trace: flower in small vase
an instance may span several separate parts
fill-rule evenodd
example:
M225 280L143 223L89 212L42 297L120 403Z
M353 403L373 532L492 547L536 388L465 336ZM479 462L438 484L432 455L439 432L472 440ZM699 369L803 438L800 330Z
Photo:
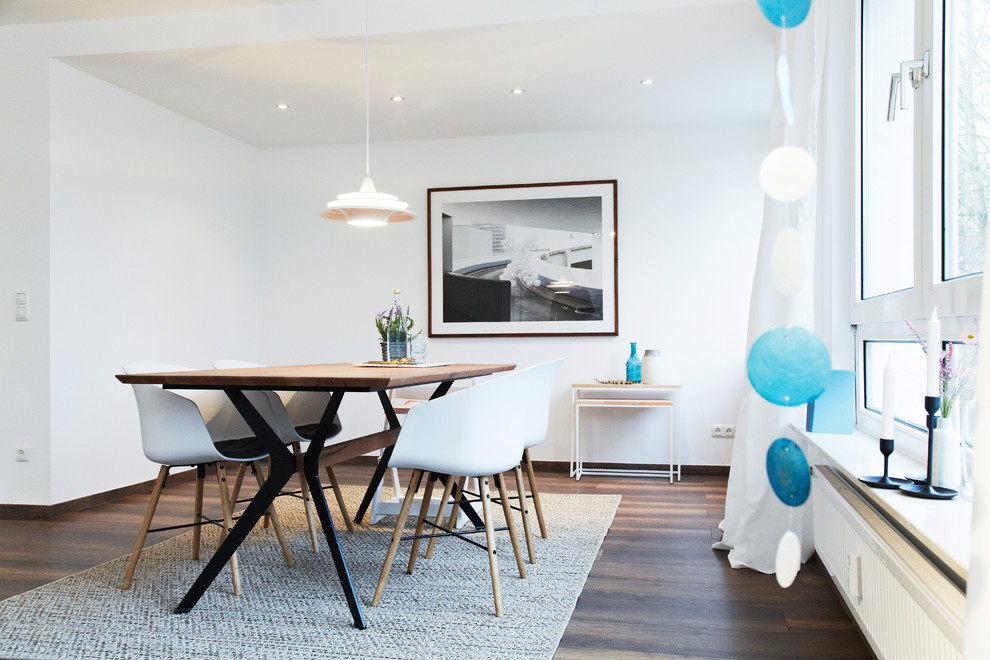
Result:
M960 393L964 390L976 373L976 351L967 351L965 355L957 360L953 347L953 342L948 342L945 349L941 351L939 363L940 403L940 414L943 419L948 419L951 414L953 406ZM979 342L977 333L968 333L962 340L962 345L973 346L978 346ZM909 322L906 322L925 354L928 350L927 343Z
M410 341L419 335L423 330L419 329L414 332L415 327L415 323L409 314L409 308L407 307L404 315L398 306L393 306L375 315L375 324L381 341L385 342L389 341L389 337L390 331L394 336L399 335L402 341ZM403 321L405 327L402 329Z
M943 418L947 418L951 413L952 407L956 400L976 374L976 351L969 351L957 359L958 352L954 352L952 343L949 343L942 355L940 372L941 394L941 413ZM977 346L979 342L976 333L969 333L963 340L963 345Z

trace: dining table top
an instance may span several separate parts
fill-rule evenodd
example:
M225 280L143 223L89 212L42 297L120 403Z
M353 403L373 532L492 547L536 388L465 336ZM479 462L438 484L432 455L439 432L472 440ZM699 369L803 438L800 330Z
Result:
M224 369L212 369L115 375L119 381L126 384L158 384L167 388L228 389L266 389L375 391L408 386L483 376L513 370L515 364L474 364L456 363L429 365L404 365L335 363Z

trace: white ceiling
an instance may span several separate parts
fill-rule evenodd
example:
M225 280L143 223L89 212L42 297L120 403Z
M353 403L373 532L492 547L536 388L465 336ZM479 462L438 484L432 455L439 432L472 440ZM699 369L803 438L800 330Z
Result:
M642 127L688 123L768 120L772 96L773 30L753 0L724 2L662 3L659 9L487 25L482 21L463 27L370 36L372 141L392 141ZM302 146L363 142L365 135L365 95L364 34L342 38L223 47L62 57L68 64L256 147ZM4 0L0 2L0 23L79 20L288 3L292 0ZM518 97L508 91L517 85L527 91ZM400 104L388 100L397 93L407 98ZM647 88L638 82L646 77L657 81ZM286 112L274 108L280 101L291 105ZM402 3L415 13L417 3Z
M0 0L0 25L109 19L231 9L297 3L305 0Z

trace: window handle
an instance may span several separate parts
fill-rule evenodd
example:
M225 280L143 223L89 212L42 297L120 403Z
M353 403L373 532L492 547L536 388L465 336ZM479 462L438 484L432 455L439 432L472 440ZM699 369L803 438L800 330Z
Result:
M894 122L897 103L897 99L901 78L901 73L893 73L891 76L890 91L888 105L888 109L887 122Z
M921 60L914 60L902 61L900 65L901 92L900 105L902 110L906 110L910 108L910 100L911 92L919 87L920 82L920 78L927 78L930 74L930 51L925 50ZM908 80L911 84L910 89L907 84Z
M922 59L902 61L900 65L900 72L891 74L890 92L889 96L887 122L894 122L898 93L900 91L900 108L907 111L910 107L911 92L919 87L921 78L927 78L930 74L930 51L925 50ZM906 82L910 80L910 88Z

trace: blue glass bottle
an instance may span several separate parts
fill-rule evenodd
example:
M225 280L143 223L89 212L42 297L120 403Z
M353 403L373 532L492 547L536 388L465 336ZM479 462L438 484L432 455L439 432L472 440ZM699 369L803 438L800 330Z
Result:
M641 382L641 371L642 363L636 352L637 348L636 342L631 342L631 353L629 358L626 363L626 380L632 382L638 383Z

